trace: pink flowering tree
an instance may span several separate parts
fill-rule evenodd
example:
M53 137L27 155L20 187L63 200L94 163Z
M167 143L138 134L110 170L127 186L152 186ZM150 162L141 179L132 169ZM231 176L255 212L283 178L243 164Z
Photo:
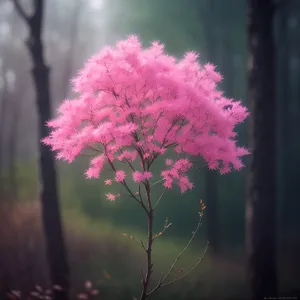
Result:
M237 146L234 129L237 124L243 122L248 115L247 110L240 102L225 98L217 88L217 84L222 78L212 64L200 65L197 60L199 56L193 52L187 52L180 61L164 52L164 46L158 42L153 42L149 48L143 49L138 37L130 36L129 38L118 42L115 47L106 47L89 59L86 64L73 81L74 90L78 95L76 99L64 101L59 108L60 115L55 119L48 122L47 126L53 129L50 135L42 141L58 152L57 159L63 159L70 163L78 156L84 154L94 155L86 172L86 178L98 178L106 165L114 171L114 179L106 179L105 184L110 185L114 181L123 185L133 200L140 205L148 219L148 235L147 242L139 242L146 253L147 267L142 276L142 290L139 300L145 299L159 288L172 282L167 280L177 261L178 256L170 270L163 275L154 288L150 289L150 280L153 272L152 249L154 240L161 235L170 225L167 220L162 231L156 235L153 231L153 218L156 207L166 191L177 185L182 193L194 187L186 173L192 168L191 156L202 156L210 169L219 169L221 174L229 173L233 169L240 170L243 166L240 158L248 153L247 149ZM157 158L165 154L168 149L175 151L177 159L165 158L166 165L161 171L160 178L154 181L152 167ZM152 191L160 182L163 186L163 194L157 199L151 198ZM106 199L113 201L120 196L109 192ZM135 190L129 187L128 181L131 177L135 183ZM119 162L123 163L130 168L118 168ZM175 280L184 277L181 270ZM202 203L200 218L204 208Z

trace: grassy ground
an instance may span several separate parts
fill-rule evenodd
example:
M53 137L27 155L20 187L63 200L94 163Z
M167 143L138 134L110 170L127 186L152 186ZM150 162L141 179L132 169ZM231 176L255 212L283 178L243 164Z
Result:
M144 264L145 256L142 249L137 244L121 235L124 231L138 238L144 238L146 232L141 232L133 228L118 228L106 221L91 221L75 210L65 210L63 214L66 232L69 258L72 274L72 282L73 294L79 292L86 280L92 280L101 293L101 299L130 299L139 293L140 269ZM2 208L2 212L10 210L9 217L6 213L7 225L5 229L0 231L2 246L2 251L0 259L2 270L6 270L1 276L11 283L11 288L29 289L36 284L43 286L48 284L47 272L44 254L44 242L40 222L39 204L35 203L24 203L18 205ZM243 271L240 264L223 258L213 262L208 254L198 268L187 278L169 288L159 291L154 299L172 299L176 294L176 299L192 299L194 295L205 297L214 295L221 299L243 293ZM180 241L172 241L162 239L157 239L154 245L154 258L155 270L154 279L158 278L160 271L166 271L176 256L178 250L182 249L185 245ZM188 250L183 258L179 261L177 270L182 267L187 270L196 262L198 257L203 253L203 245L198 243ZM1 216L3 221L5 216Z
M137 212L122 211L125 207L118 207L118 213L112 218L106 218L104 211L108 214L114 213L111 203L107 201L100 201L103 194L103 185L96 181L83 184L83 177L72 177L72 169L61 169L60 182L61 204L72 276L72 294L75 300L75 294L83 290L85 280L92 280L101 293L98 299L109 300L131 299L139 294L140 288L140 269L145 265L145 253L136 243L122 236L122 232L132 235L137 239L145 239L146 233L142 226L127 226L125 221L122 225L115 219L123 213L131 213L134 218ZM40 220L40 208L38 202L31 199L36 199L36 170L32 163L19 167L18 190L18 201L0 202L0 299L4 299L1 295L1 291L8 289L21 289L25 291L33 289L36 284L46 287L49 283L45 255L44 238ZM221 300L230 299L247 299L249 294L245 269L245 263L242 249L238 248L213 259L208 252L204 259L195 271L183 280L161 290L152 299L179 299L217 299ZM279 273L280 287L282 296L291 296L297 293L298 283L300 279L299 262L299 243L292 240L287 243L281 243L284 247L279 249ZM154 262L155 266L154 281L158 279L161 271L167 271L177 254L185 245L189 238L189 233L180 237L171 236L167 234L154 242ZM178 263L174 276L180 267L189 270L203 253L205 241L201 232L193 244ZM178 215L175 219L179 226L186 221ZM103 212L99 215L92 217L91 212L97 209ZM88 203L90 207L85 206L81 203ZM178 206L179 211L185 206ZM232 237L236 234L231 232ZM228 209L233 205L228 205ZM236 227L234 222L232 227ZM188 212L184 213L189 216Z

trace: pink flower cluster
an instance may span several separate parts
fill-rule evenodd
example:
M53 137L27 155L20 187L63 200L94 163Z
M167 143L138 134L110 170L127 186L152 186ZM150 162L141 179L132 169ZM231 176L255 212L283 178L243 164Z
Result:
M138 159L143 170L132 170L132 178L138 183L151 178L150 168L153 162L169 148L173 148L177 153L204 157L210 169L220 169L220 173L227 173L233 168L238 170L243 167L240 157L249 153L246 149L236 145L234 128L239 123L244 121L248 114L247 110L240 102L225 98L217 88L217 83L221 81L221 76L211 64L201 65L197 62L198 54L189 51L180 61L164 53L164 46L158 42L153 42L149 48L143 49L137 36L131 36L127 39L118 42L115 47L106 47L89 60L73 81L74 89L78 94L77 99L63 101L59 109L60 116L47 123L53 130L49 136L42 141L51 146L52 150L58 151L57 158L71 162L85 150L93 150L99 153L91 162L86 174L88 178L98 178L105 164L113 165L115 160L130 164ZM166 187L170 188L175 181L183 191L193 188L185 173L192 165L187 159L180 159L176 162L167 161L167 165L173 167L162 172ZM115 180L120 183L125 180L126 174L123 170L115 171Z
M192 163L187 159L186 158L184 159L180 159L175 162L174 164L172 160L169 160L171 159L166 160L166 165L171 167L170 169L162 171L161 174L164 179L164 186L169 189L171 189L174 181L177 182L178 186L179 186L182 193L183 193L189 189L193 189L193 185L189 180L189 178L184 174L192 167Z

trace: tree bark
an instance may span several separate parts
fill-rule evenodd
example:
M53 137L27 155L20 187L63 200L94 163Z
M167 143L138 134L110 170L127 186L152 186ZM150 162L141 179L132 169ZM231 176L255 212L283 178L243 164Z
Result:
M275 118L276 111L275 88L275 71L273 25L273 4L271 0L248 0L248 22L247 26L248 34L248 89L247 100L251 111L250 128L250 148L252 152L251 158L246 209L246 239L249 273L252 289L253 299L257 300L277 296L276 242L276 170L275 165L276 161Z
M7 101L8 93L7 89L6 70L5 66L2 66L1 71L1 75L3 78L3 86L0 92L0 193L1 197L5 198L6 197L5 193L4 174L3 175L4 167L4 159L5 145L4 147L5 141L4 143L6 117L7 113Z
M217 178L218 180L218 173L214 170L210 170L206 168L205 173L205 191L207 207L206 213L207 231L207 235L210 247L211 254L216 255L218 254L220 249L219 240L219 210L218 183Z
M278 126L278 139L277 143L278 151L278 178L279 194L281 205L281 216L280 220L283 233L289 228L289 202L291 194L289 190L289 176L288 167L291 160L291 138L290 128L291 121L289 117L289 103L288 99L290 98L290 50L288 22L289 16L289 10L288 1L286 0L283 5L280 6L279 15L279 25L278 48L279 70L278 79L280 83L278 88L279 92L277 120ZM286 201L282 201L284 196Z
M10 131L8 143L8 159L9 181L9 190L10 198L14 201L18 201L18 192L17 167L16 168L17 160L17 154L18 138L18 134L20 114L20 104L16 100L16 95L17 94L13 93L10 98L10 115L11 119L10 126Z
M69 287L69 270L63 234L57 186L57 177L55 165L54 155L50 148L39 141L40 188L40 196L42 211L42 218L46 242L47 255L51 281L52 285L58 285L62 289L54 289L54 300L67 300ZM39 138L42 139L49 135L49 128L44 125L51 117L51 107L50 86L49 69L45 62L42 39L44 0L33 0L34 6L34 12L32 16L27 16L17 0L13 0L15 7L18 11L21 17L27 22L30 34L27 44L28 49L33 63L32 76L36 92L36 102L38 114L38 120Z

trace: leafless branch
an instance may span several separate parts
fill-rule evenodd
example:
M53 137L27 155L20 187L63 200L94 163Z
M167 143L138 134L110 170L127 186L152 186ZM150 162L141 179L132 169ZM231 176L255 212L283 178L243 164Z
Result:
M178 254L170 268L164 276L159 280L157 284L151 291L147 293L147 297L154 293L155 291L164 286L169 285L178 280L186 276L190 273L199 265L203 258L206 252L207 248L207 245L204 252L204 253L190 271L184 275L180 276L183 273L179 273L177 277L173 280L169 282L165 283L166 280L175 267L178 261L188 248L194 239L200 227L203 215L202 212L198 214L200 217L196 228L193 232L191 237L187 244L182 251Z
M153 207L153 211L155 209L163 197L167 190L167 188L164 189L164 190L157 201Z
M30 20L30 16L27 15L21 5L19 1L20 0L11 0L13 3L18 13L25 21L29 23Z
M147 252L147 250L145 246L143 241L141 240L140 242L135 239L134 236L130 236L125 233L121 234L125 237L129 238L129 239L134 241L135 242L140 246Z
M160 236L164 234L164 232L173 224L168 222L168 218L166 218L164 226L162 230L158 233L153 236L153 241Z
M167 286L177 281L182 279L187 276L194 270L197 268L197 267L202 261L208 249L209 241L208 243L207 241L206 246L202 255L198 260L196 264L187 272L182 275L181 274L183 273L179 273L179 276L178 276L173 280L169 282L165 283L160 286L164 287L162 286Z

